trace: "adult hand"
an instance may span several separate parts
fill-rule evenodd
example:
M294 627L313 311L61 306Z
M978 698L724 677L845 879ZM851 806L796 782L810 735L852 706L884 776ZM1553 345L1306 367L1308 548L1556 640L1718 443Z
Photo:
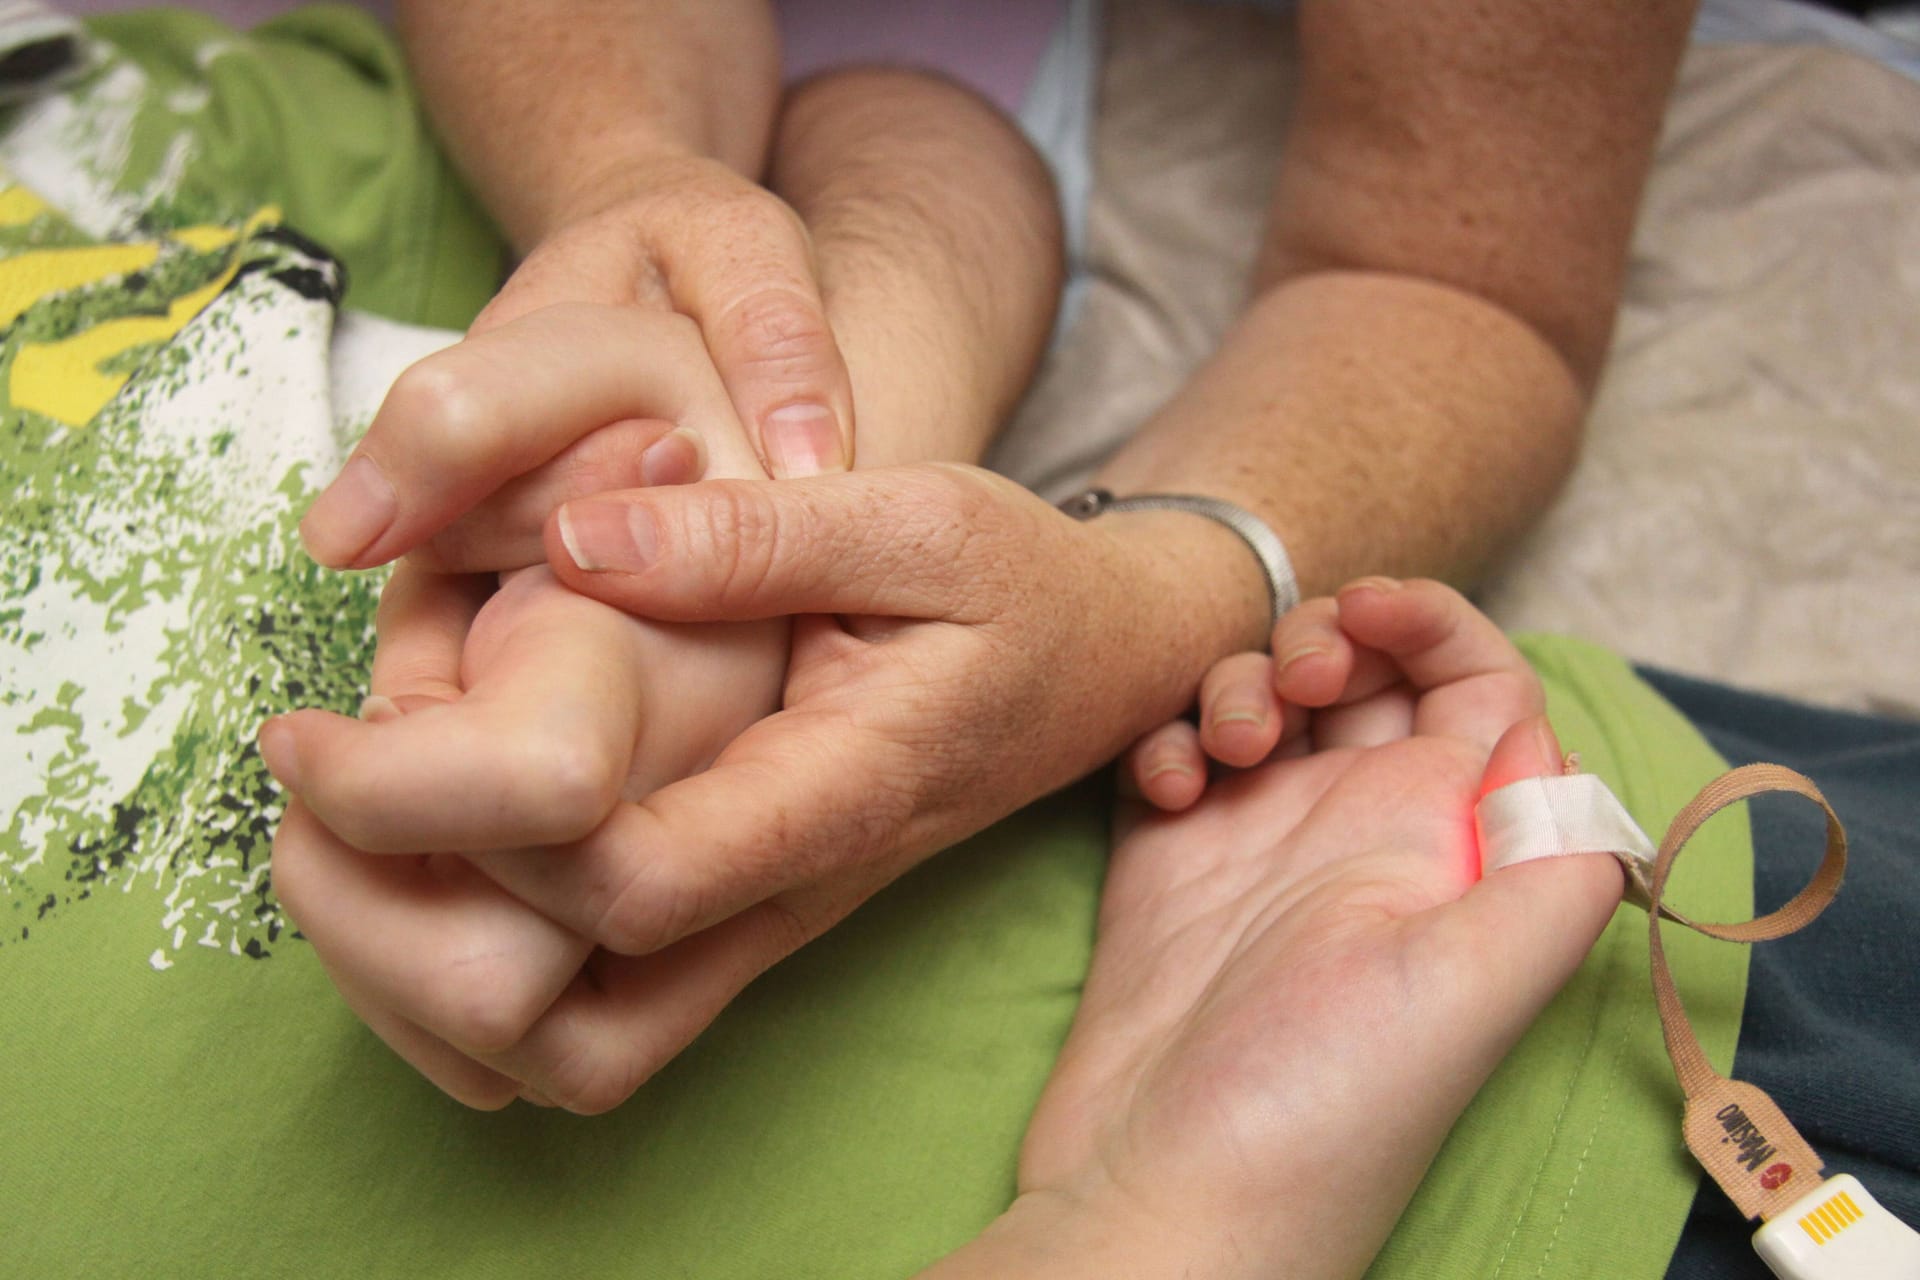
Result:
M652 320L679 314L689 318L761 465L721 473L797 476L845 469L853 455L853 405L848 375L825 316L805 227L783 201L716 161L673 153L637 166L626 178L633 195L565 225L538 244L476 321L460 350L551 307L584 303L605 317L623 310ZM569 377L523 358L500 371L530 381L522 413L507 418L491 409L488 397L435 356L440 371L403 373L366 436L302 522L302 535L315 558L332 567L367 568L407 551L516 477L526 478L474 524L483 529L534 530L554 505L570 496L625 487L644 481L642 451L666 434L655 422L573 420L561 431L545 421L533 390L565 392ZM496 532L484 538L451 538L433 562L449 572L509 568L522 564L493 563ZM650 338L628 325L632 360L650 360ZM653 460L684 472L686 464L670 455ZM493 358L470 350L465 367ZM547 354L565 356L565 343L556 343ZM451 492L439 487L450 476L459 482Z
M1561 767L1537 680L1502 634L1455 593L1436 583L1365 580L1307 612L1293 641L1336 625L1346 639L1347 677L1324 731L1335 744L1305 756L1303 737L1261 768L1223 780L1187 814L1145 816L1137 807L1110 863L1093 962L1076 1022L1027 1133L1015 1207L979 1241L931 1272L947 1280L969 1275L1353 1278L1365 1271L1453 1122L1500 1059L1582 960L1620 900L1621 875L1611 856L1591 855L1522 865L1481 880L1472 806L1486 790Z
M586 1113L614 1107L695 1036L758 973L827 928L915 861L1109 759L1139 730L1190 698L1192 658L1173 676L1165 668L1205 609L1168 607L1194 575L1180 556L1182 517L1079 525L1010 483L971 468L923 466L774 483L715 482L578 501L566 507L573 544L608 568L583 572L549 529L561 580L650 617L744 619L810 613L796 622L782 710L740 733L707 771L622 805L574 845L473 853L444 892L413 882L414 860L359 856L302 804L291 808L280 844L318 851L306 863L344 871L308 897L358 929L370 964L335 974L350 999L443 1088L476 1105L502 1105L520 1091ZM651 569L623 574L599 524L608 516L630 533L636 512L660 532ZM564 936L599 945L577 977L561 970L579 958Z

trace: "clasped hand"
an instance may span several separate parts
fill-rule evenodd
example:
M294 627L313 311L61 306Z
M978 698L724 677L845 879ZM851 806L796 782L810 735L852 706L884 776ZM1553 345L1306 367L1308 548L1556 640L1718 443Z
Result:
M1146 724L1176 712L1186 691L1142 668L1192 616L1162 609L1184 574L1145 525L1080 526L1012 484L968 467L921 466L796 480L677 483L698 471L753 475L754 457L696 330L684 318L625 307L573 304L542 309L477 335L403 374L359 450L382 456L399 512L354 563L423 546L425 563L508 569L543 548L552 564L508 571L502 585L402 562L382 600L370 703L361 720L301 710L263 730L262 755L293 797L275 847L275 886L350 1005L406 1059L453 1096L476 1106L501 1106L518 1094L588 1112L613 1107L695 1036L746 983L925 856L1110 759ZM583 499L578 458L609 421L651 462L653 488Z
M673 317L575 305L538 311L433 358L397 387L374 430L452 412L460 428L419 431L473 507L408 492L418 544L466 519L465 547L541 545L551 561L489 581L400 566L382 604L372 706L363 720L299 711L263 732L263 754L295 796L275 848L275 884L349 1004L404 1057L457 1099L488 1107L522 1096L590 1113L616 1105L709 1023L744 985L926 855L1107 760L1191 693L1140 656L1170 645L1183 568L1152 517L1078 525L1009 483L967 467L913 467L791 481L691 481L705 455L748 470L745 437L692 327ZM1571 884L1570 902L1529 920L1517 891L1475 884L1469 808L1491 757L1541 773L1558 761L1545 730L1496 751L1502 732L1539 714L1539 685L1493 627L1444 587L1363 585L1283 619L1275 651L1314 653L1275 682L1280 744L1274 763L1226 783L1189 815L1141 827L1118 850L1085 1009L1049 1096L1028 1142L1027 1185L1087 1197L1083 1170L1117 1168L1115 1152L1188 1151L1174 1120L1128 1118L1144 1097L1115 1082L1162 1062L1168 1099L1208 1086L1205 1060L1223 1046L1188 1033L1225 987L1282 999L1290 1026L1268 1053L1263 1030L1228 1037L1282 1088L1299 1072L1344 1059L1297 1046L1351 1032L1329 990L1377 1003L1382 972L1405 972L1406 948L1458 953L1446 983L1399 987L1394 1007L1468 1064L1439 1096L1459 1105L1596 935L1619 884L1610 862ZM646 490L572 498L537 527L507 490L567 492L552 459L606 421L685 446ZM1554 957L1516 986L1468 925L1490 913L1514 915L1522 954ZM461 392L414 400L419 385Z

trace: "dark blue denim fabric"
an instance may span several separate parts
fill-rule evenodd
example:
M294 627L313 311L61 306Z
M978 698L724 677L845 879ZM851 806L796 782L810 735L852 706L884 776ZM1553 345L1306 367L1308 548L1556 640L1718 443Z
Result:
M1799 935L1755 947L1733 1074L1768 1091L1827 1162L1827 1173L1850 1172L1903 1220L1920 1226L1920 724L1821 709L1654 670L1640 673L1688 717L1732 765L1766 760L1791 766L1813 779L1833 805L1850 835L1850 869L1836 905ZM1771 911L1797 891L1815 868L1824 845L1824 819L1815 806L1797 797L1775 796L1752 802L1757 908ZM1755 1225L1740 1217L1712 1182L1704 1178L1667 1274L1670 1280L1751 1280L1769 1274L1749 1244Z

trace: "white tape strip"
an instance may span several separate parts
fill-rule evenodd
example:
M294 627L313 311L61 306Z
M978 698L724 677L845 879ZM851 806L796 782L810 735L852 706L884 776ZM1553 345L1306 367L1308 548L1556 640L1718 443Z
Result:
M1484 874L1489 874L1505 867L1541 858L1600 852L1612 854L1627 863L1630 881L1628 897L1645 905L1643 892L1656 853L1653 844L1597 774L1575 774L1524 779L1485 795L1475 808Z

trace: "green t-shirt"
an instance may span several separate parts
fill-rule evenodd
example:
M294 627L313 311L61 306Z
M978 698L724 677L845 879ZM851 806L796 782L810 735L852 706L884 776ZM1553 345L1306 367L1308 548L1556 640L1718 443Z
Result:
M898 1277L963 1242L1007 1203L1024 1123L1071 1019L1090 950L1106 840L1106 796L1090 785L1051 798L935 859L752 986L698 1042L614 1114L590 1120L521 1106L483 1115L453 1104L393 1057L343 1006L273 895L269 847L280 803L252 745L259 720L298 704L352 708L364 686L376 578L320 572L299 551L292 522L362 428L379 378L350 369L334 310L344 259L348 301L401 320L462 324L493 287L498 246L427 140L390 40L363 14L328 6L239 37L193 14L161 13L100 20L94 71L0 127L0 489L13 495L0 540L0 1218L0 1276ZM1660 1275L1695 1184L1676 1139L1678 1108L1648 993L1644 917L1629 909L1463 1120L1373 1273L1379 1277ZM1573 642L1533 640L1527 650L1547 681L1555 724L1653 832L1721 765L1699 737L1616 658ZM1679 934L1668 945L1704 1040L1722 1067L1732 1053L1744 982L1744 952ZM1679 873L1678 900L1707 916L1734 918L1750 907L1750 848L1738 815L1716 820Z

